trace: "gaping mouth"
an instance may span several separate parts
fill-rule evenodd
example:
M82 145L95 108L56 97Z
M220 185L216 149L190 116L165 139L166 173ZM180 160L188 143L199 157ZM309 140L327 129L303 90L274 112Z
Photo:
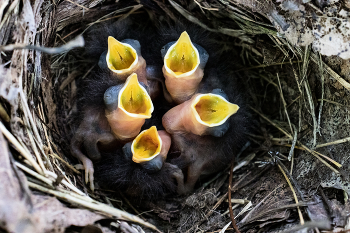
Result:
M114 38L110 36L108 38L108 51L106 56L106 60L108 68L112 71L116 73L123 73L123 72L131 70L132 67L138 62L138 58L136 50L128 44L119 42L119 41Z
M124 112L130 116L140 118L150 118L152 113L154 109L153 104L149 95L146 90L138 81L137 75L134 73L128 77L123 88L120 90L119 95L118 101L119 101L118 105Z
M136 163L140 163L152 160L154 158L160 153L162 146L162 141L155 126L153 126L147 130L142 131L134 140L132 144L131 149L133 155L132 160Z
M239 106L235 104L229 103L226 99L219 95L213 94L201 94L196 97L191 106L192 111L196 118L201 124L211 127L218 126L224 123L229 117L237 112L239 108Z
M192 43L189 36L185 30L181 35L177 42L169 48L164 58L164 64L165 68L169 73L173 73L177 76L180 76L184 74L189 75L195 72L200 63L199 55L198 51Z

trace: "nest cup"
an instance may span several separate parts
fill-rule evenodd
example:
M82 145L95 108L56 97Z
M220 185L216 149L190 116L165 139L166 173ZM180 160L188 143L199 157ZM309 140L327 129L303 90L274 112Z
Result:
M211 43L222 45L214 53L223 54L234 61L236 67L220 67L224 70L235 71L242 85L246 88L252 112L264 122L263 131L273 138L266 141L259 124L254 122L255 134L251 136L253 147L260 153L267 144L269 149L277 145L274 140L280 138L287 141L285 131L292 138L299 120L299 133L310 124L311 134L305 133L307 139L301 143L307 148L313 148L316 133L315 128L320 125L318 116L321 106L342 116L346 114L347 110L324 104L325 87L332 94L337 93L332 101L347 106L347 93L341 84L335 84L326 80L330 75L340 81L338 73L343 72L347 74L345 68L340 70L334 68L345 66L341 59L333 58L334 66L327 66L323 60L308 48L293 47L287 39L278 37L277 31L268 20L260 15L256 20L246 9L237 10L217 11L222 5L201 5L197 2L187 5L180 1L171 1L164 3L157 1L142 1L140 5L121 0L117 3L99 1L74 3L70 1L57 2L57 5L36 0L34 5L26 1L23 5L13 3L13 12L8 15L0 15L4 28L10 29L10 23L20 25L13 32L13 38L3 29L0 33L0 40L6 44L32 44L36 46L17 49L5 48L0 60L0 104L1 130L11 145L11 153L16 160L15 164L27 176L20 179L29 181L26 187L54 196L84 208L101 211L105 215L116 217L123 220L135 222L145 227L156 229L156 227L140 218L134 218L123 212L113 211L105 206L91 206L89 200L78 201L60 196L63 191L83 196L89 195L101 203L105 203L110 194L108 190L98 189L93 194L87 187L84 180L84 173L73 165L80 163L70 155L69 147L70 142L81 120L82 111L80 101L91 102L92 107L98 109L104 106L103 99L93 98L104 93L95 93L88 99L77 99L78 91L85 91L86 80L93 72L109 72L97 70L98 58L90 55L102 53L107 46L107 40L91 48L89 53L78 47L81 41L73 39L80 34L84 35L95 27L105 27L119 20L132 19L133 25L141 30L162 30L162 25L175 25L179 22L187 24L190 18L192 23L209 31L213 35ZM209 211L215 204L207 199L195 206L188 203L187 197L180 197L186 200L182 207L184 211L175 221L177 230L184 232L190 230L204 221L200 209ZM340 169L342 162L347 163L339 154L348 154L348 149L339 145L334 148L334 162L330 168L322 162L318 162L324 168L317 179L306 175L304 180L296 180L304 189L309 181L315 180L316 184L325 183L326 178ZM348 117L340 124L330 112L324 121L329 124L323 133L324 137L318 141L330 142L347 136L347 131L341 128L348 123ZM160 45L156 51L143 49L141 54L146 55L147 65L161 64ZM121 191L112 194L127 203L127 207L112 203L118 208L142 212L143 208L128 199ZM230 218L226 215L216 222L208 223L207 229L222 229ZM227 189L221 185L202 182L204 192L209 190L209 184L215 191ZM119 81L101 82L93 80L98 89L119 84ZM162 230L171 229L164 216L160 220L156 215L150 214L149 218L155 218L162 222ZM308 64L314 70L326 67L329 73L308 74ZM310 82L306 84L294 78L296 73L298 77L310 77ZM277 149L282 153L288 156L290 152L290 146ZM184 221L194 209L197 213L190 222ZM23 18L13 18L17 15L32 17L27 25ZM150 31L150 36L146 40L157 42L158 38ZM159 53L158 58L147 60L147 54ZM248 230L250 222L243 221L240 228ZM292 156L310 154L306 148L301 152L297 152ZM294 169L301 172L303 166L299 164ZM45 47L57 47L57 50L45 50ZM266 8L261 8L261 14L266 15ZM348 193L349 187L340 182L344 188ZM304 163L315 162L311 158ZM330 183L324 186L334 188ZM292 54L296 54L297 59L293 59ZM310 105L302 104L301 99ZM2 151L8 151L5 145ZM38 12L45 12L42 17ZM231 84L229 80L223 85ZM241 176L234 175L237 180ZM6 22L6 17L12 20ZM338 133L332 134L332 129ZM250 163L250 168L256 167ZM227 184L227 179L221 182ZM286 182L281 178L280 183ZM10 6L3 8L8 10ZM160 101L155 103L161 105Z

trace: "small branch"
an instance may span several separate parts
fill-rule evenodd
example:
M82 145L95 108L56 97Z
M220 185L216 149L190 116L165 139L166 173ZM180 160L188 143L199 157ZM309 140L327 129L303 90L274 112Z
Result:
M79 36L72 40L68 42L68 43L58 47L50 47L52 48L32 45L20 44L12 44L4 46L0 46L0 51L10 51L20 49L27 49L40 51L44 53L51 54L59 54L65 52L67 52L75 48L84 46L84 40L83 38L80 34Z
M219 9L217 8L213 8L205 7L201 5L200 4L198 1L194 0L195 3L201 8L211 11L219 11Z
M233 177L233 173L234 161L231 162L230 173L229 180L228 193L228 197L229 211L232 225L236 232L236 233L240 233L240 232L236 224L236 223L232 208L231 195L232 190L231 189L232 181Z
M278 63L264 64L250 67L244 68L234 71L235 72L245 71L248 70L260 68L264 68L272 66L285 65L297 63L301 63L303 61L291 61L289 62L282 62Z
M313 120L313 134L314 138L313 139L313 143L312 147L313 149L316 145L316 139L317 127L317 123L315 111L315 108L313 100L311 93L311 91L308 80L307 73L310 55L311 47L307 46L305 48L303 60L303 67L301 73L302 71L302 80L308 99L310 110L311 115Z
M284 98L282 89L278 73L275 75L277 76L278 84L278 88L277 88L280 94L281 99L284 107L285 112L288 122L288 123L290 127L291 132L293 132L293 130L289 116L287 109L286 105L287 107L287 105Z
M337 105L341 107L344 107L349 108L350 106L348 105L344 105L337 102L326 99L318 99L318 101L323 101Z
M324 93L324 82L323 67L322 58L320 52L319 55L319 70L321 77L321 99L319 109L318 120L317 127L317 131L320 135L321 134L320 127L321 121L321 117L323 105Z
M82 8L85 10L89 10L90 9L84 6L74 2L70 0L65 0L67 1Z
M319 148L327 146L334 145L350 141L350 137L346 137L348 138L345 138L331 142L326 143L317 145L316 148Z
M279 168L286 180L291 189L292 192L296 203L297 204L299 203L298 200L297 196L291 183L281 166L278 164L277 164ZM297 208L300 220L301 225L304 225L304 220L300 209L298 205Z
M324 155L319 152L315 151L311 151L314 153L326 159L331 162L339 168L343 166L342 165L330 158ZM295 146L296 149L305 150L307 150L303 147L299 146ZM293 145L287 144L279 144L282 146L286 146L290 147ZM329 165L331 169L335 169L332 167L328 164L328 167ZM340 173L336 170L335 171L336 173Z
M331 223L328 221L323 221L317 222L313 221L311 222L307 222L303 225L299 225L286 230L282 231L282 233L289 233L296 232L300 231L304 229L308 229L317 228L315 227L322 229L331 229Z
M47 154L50 156L59 160L70 169L74 172L78 174L81 174L80 171L79 171L76 169L70 164L62 158L57 155L58 154L53 153L51 154Z
M293 124L294 132L294 136L291 148L289 154L288 159L290 162L294 154L294 149L296 145L297 139L297 131L294 125Z

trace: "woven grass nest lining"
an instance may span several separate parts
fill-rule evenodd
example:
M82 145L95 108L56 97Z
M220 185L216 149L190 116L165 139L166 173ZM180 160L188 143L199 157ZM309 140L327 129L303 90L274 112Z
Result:
M308 47L294 47L285 39L277 36L277 32L263 16L267 14L269 8L258 9L260 14L250 12L256 9L243 2L193 2L189 4L179 1L162 2L154 1L146 2L145 6L122 1L118 3L101 3L97 1L71 1L53 2L5 1L0 3L0 14L1 24L0 39L2 47L0 74L1 116L1 131L5 137L1 136L1 185L8 188L1 189L0 215L6 224L0 225L4 230L12 231L26 219L29 223L24 227L35 227L35 232L43 232L55 229L60 232L71 225L84 226L107 216L140 224L154 230L155 226L143 220L157 221L159 228L191 232L198 228L207 231L222 230L230 221L227 204L223 201L227 199L228 174L224 171L210 181L201 185L195 194L141 207L121 195L122 206L104 190L91 193L85 185L82 175L73 165L78 162L69 155L69 136L74 126L66 122L74 112L75 79L82 78L91 71L89 66L78 68L84 59L69 51L51 57L39 50L13 49L12 44L22 47L18 44L57 47L71 41L90 25L109 20L117 20L132 14L148 13L151 19L160 19L171 23L179 17L184 17L214 32L229 35L223 43L223 48L233 48L241 53L242 64L237 64L237 70L249 78L246 84L248 91L252 98L252 109L261 120L258 133L251 135L251 145L240 157L235 166L246 166L233 173L232 207L241 202L233 211L237 216L245 206L252 204L252 210L241 213L236 222L242 231L261 228L266 231L273 223L282 222L271 229L299 228L304 218L304 227L324 229L330 226L323 222L342 227L346 225L347 195L349 191L347 171L349 150L346 143L349 137L348 124L348 86L349 68L348 61L335 57L322 58ZM101 228L105 231L132 227L122 221L112 220L108 230L105 223ZM274 167L270 156L282 158L292 155L292 162L281 161ZM48 193L79 208L67 208ZM154 211L137 217L120 210L124 209L135 214L149 210ZM65 213L59 216L52 216L53 206ZM118 209L94 201L90 198L116 206ZM332 222L326 208L332 210ZM84 208L95 210L100 214L92 213ZM19 214L11 215L11 210L16 210ZM294 192L299 202L295 205ZM213 23L208 24L207 18L211 18ZM290 181L291 189L285 177ZM305 7L309 10L310 4Z

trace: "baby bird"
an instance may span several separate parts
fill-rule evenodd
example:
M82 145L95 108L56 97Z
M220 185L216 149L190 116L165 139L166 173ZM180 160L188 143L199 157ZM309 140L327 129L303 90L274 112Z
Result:
M134 162L139 164L145 169L149 172L155 172L161 170L162 166L167 157L168 152L170 148L171 142L170 136L167 132L163 130L157 131L156 126L153 126L147 130L142 131L132 142L126 144L123 148L125 159L130 159Z
M112 132L116 138L122 141L132 139L138 135L146 119L149 119L154 109L152 101L144 85L138 81L138 77L136 73L133 73L127 78L125 83L110 87L106 91L104 95L104 99L106 110L105 114Z
M163 125L166 131L171 134L173 150L179 152L179 156L169 161L180 168L183 172L174 174L177 184L177 190L178 194L185 194L191 192L199 178L219 171L227 167L239 150L247 140L246 133L249 132L249 115L241 95L239 91L231 90L227 96L222 89L214 89L210 92L206 91L209 85L210 80L217 82L218 77L212 72L208 72L203 81L203 85L199 88L198 92L190 99L168 111L163 117Z
M164 61L164 65L162 70L165 78L165 83L167 91L169 92L173 101L178 104L188 100L196 91L203 77L204 69L209 57L208 52L200 46L192 43L188 34L185 30L181 35L177 41L170 42L163 47L161 51L162 57Z

